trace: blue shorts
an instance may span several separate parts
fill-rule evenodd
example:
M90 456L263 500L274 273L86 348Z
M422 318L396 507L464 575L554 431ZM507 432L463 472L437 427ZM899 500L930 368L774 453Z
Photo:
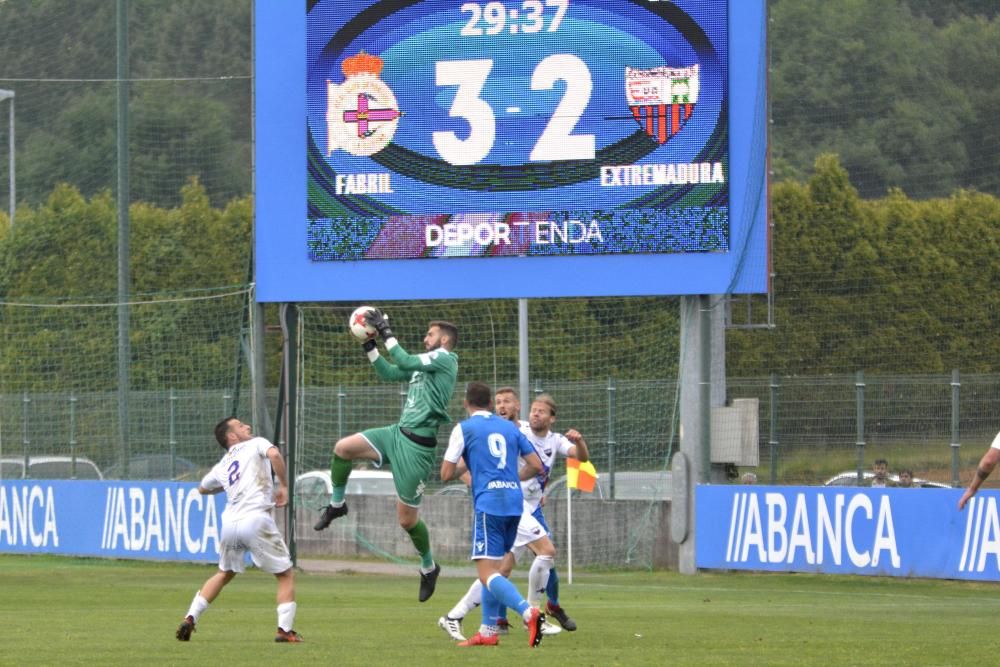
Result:
M513 546L517 533L520 516L502 516L485 513L477 510L474 514L472 536L472 559L501 559Z

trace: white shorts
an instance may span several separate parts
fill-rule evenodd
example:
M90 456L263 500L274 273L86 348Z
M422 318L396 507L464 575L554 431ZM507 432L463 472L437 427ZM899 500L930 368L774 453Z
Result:
M258 568L271 574L280 574L292 567L289 551L272 517L268 514L260 513L232 520L224 521L221 534L219 570L244 573L245 554L249 552L254 563Z
M548 535L548 531L544 527L532 513L525 512L522 516L518 525L517 535L515 540L513 549L517 549L531 543Z

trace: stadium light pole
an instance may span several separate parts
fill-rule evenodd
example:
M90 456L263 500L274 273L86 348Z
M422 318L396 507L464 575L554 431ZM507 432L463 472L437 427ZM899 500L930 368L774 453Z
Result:
M10 227L13 228L15 216L16 200L16 182L15 159L15 90L0 89L0 102L10 99L9 118L9 202L9 213Z

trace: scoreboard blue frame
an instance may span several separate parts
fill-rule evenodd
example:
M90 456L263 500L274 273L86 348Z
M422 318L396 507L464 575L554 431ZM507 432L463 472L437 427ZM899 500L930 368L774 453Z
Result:
M256 206L256 279L258 301L297 301L740 293L766 293L768 270L765 0L516 0L477 2L454 0L308 0L305 6L273 0L255 1Z

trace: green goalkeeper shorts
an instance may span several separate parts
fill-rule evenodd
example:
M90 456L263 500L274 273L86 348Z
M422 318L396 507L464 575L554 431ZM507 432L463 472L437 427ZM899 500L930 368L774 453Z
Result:
M436 456L435 448L415 443L401 433L398 425L393 425L365 430L361 434L381 456L379 467L386 463L390 464L397 496L404 504L414 507L420 506L426 485L431 477Z

